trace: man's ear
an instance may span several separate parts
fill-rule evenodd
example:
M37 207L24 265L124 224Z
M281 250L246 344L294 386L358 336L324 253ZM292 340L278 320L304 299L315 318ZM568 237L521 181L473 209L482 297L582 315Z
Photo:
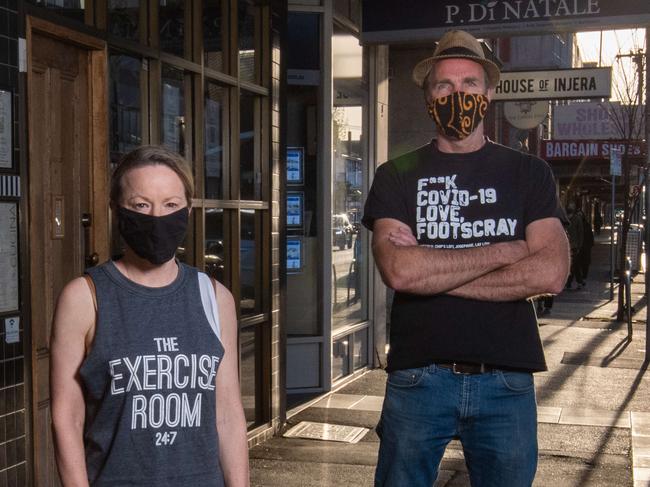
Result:
M495 88L488 88L486 95L488 100L489 101L491 102L495 92Z

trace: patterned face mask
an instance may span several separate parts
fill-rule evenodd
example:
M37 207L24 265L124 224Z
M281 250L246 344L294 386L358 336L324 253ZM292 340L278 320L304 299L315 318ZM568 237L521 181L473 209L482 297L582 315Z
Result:
M462 140L470 135L482 121L487 111L489 104L487 96L480 94L465 93L459 91L446 96L435 99L432 103L427 105L428 111L431 117L437 126L438 132L443 134L448 137Z

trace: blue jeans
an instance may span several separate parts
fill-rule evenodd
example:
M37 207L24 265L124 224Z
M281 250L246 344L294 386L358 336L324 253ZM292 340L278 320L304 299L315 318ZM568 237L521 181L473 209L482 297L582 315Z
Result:
M445 448L452 439L459 438L462 444L472 487L528 487L533 483L537 465L537 418L533 374L498 370L475 375L462 375L435 365L425 367L395 371L388 376L384 403L377 431L381 441L374 486L401 487L431 487L435 481Z

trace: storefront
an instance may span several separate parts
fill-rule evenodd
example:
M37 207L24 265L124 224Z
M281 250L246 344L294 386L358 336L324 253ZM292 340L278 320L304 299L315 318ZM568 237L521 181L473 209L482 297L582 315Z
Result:
M362 47L359 42L360 2L292 1L289 5L287 28L287 133L286 228L287 269L284 308L286 331L286 379L289 409L315 394L330 390L367 368L380 363L385 356L385 289L375 273L370 250L370 234L361 224L364 202L377 164L386 160L387 80L387 49L380 47Z
M0 485L57 485L51 436L48 382L50 323L56 298L63 285L84 269L121 253L121 245L109 212L107 186L110 172L122 154L142 144L162 144L185 156L193 164L196 186L190 232L177 257L214 275L231 289L238 307L240 379L251 441L273 432L279 418L282 387L280 369L280 241L281 107L281 46L287 3L268 0L36 0L29 2L4 2L0 10L0 32L4 48L0 51L0 115L2 119L0 177L1 274L0 309L3 337L0 395Z
M49 375L49 326L61 286L87 268L121 253L121 243L108 207L108 178L121 155L142 144L162 144L185 156L193 165L196 184L191 229L177 257L217 277L232 291L238 306L240 379L251 444L277 432L297 394L326 392L385 359L385 291L372 262L368 232L360 224L363 204L378 162L386 160L387 106L387 49L380 46L362 48L359 43L360 2L248 0L13 0L0 5L0 321L3 344L0 351L0 485L57 485L50 426Z

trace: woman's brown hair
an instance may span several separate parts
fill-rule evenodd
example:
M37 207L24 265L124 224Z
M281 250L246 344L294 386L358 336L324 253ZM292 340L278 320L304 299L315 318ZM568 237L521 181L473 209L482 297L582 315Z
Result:
M110 185L110 200L112 204L118 205L121 199L123 190L121 182L125 174L132 169L153 165L162 165L166 166L176 173L182 181L188 206L191 206L191 202L194 194L194 183L192 170L188 162L180 155L162 146L145 145L139 147L124 155L118 164L112 175Z

